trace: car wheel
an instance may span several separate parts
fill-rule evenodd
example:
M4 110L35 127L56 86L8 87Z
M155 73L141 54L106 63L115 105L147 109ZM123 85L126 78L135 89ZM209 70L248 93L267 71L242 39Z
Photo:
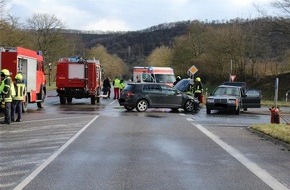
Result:
M211 110L210 109L206 109L206 113L209 114L211 114Z
M191 100L187 100L185 103L184 108L185 112L193 112L194 108L195 108L194 101Z
M67 97L67 103L70 104L72 103L72 97Z
M148 102L147 101L143 99L144 100L139 100L137 103L136 108L138 112L145 112L148 108Z
M37 107L39 108L43 108L44 107L44 103L46 95L46 92L45 87L41 87L41 91L38 95L38 100L39 100L41 101L37 102Z
M62 105L66 104L66 97L63 95L59 95L60 101L61 106Z

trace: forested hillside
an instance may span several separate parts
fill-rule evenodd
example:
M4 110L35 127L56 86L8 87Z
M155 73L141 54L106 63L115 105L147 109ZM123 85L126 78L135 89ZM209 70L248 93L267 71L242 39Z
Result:
M165 46L174 50L172 59L167 66L173 67L178 75L186 76L187 69L192 65L196 65L200 71L197 74L203 78L205 83L209 83L213 85L229 79L230 63L232 61L232 74L236 76L236 80L245 81L253 87L260 87L266 93L265 97L271 98L272 88L268 88L275 82L266 79L274 79L280 75L285 77L290 70L290 64L288 64L290 43L287 28L281 24L281 20L274 18L262 18L253 20L241 20L237 19L229 22L223 23L218 22L206 23L195 21L191 21L163 24L140 31L118 33L96 34L91 34L83 33L79 34L83 42L87 48L95 47L99 44L103 45L110 54L114 54L121 58L127 65L129 69L137 65L150 65L147 59L160 47ZM287 86L283 85L285 82L281 79L281 92L283 93L288 90ZM181 63L183 59L187 63ZM268 85L262 82L268 81Z
M254 76L255 66L259 68L263 73L274 74L278 74L281 70L281 66L285 66L288 51L290 44L289 37L284 28L277 26L277 22L272 21L269 17L255 20L234 20L224 23L215 22L209 23L204 23L196 21L190 21L165 24L161 24L142 31L126 32L118 32L102 34L82 33L77 33L81 38L86 48L91 48L100 44L104 46L110 54L114 54L120 57L128 66L141 65L147 65L146 58L156 49L162 46L166 46L170 48L185 48L183 52L188 51L193 54L188 62L200 62L211 61L216 63L210 63L210 67L216 68L225 63L218 63L224 60L228 65L232 59L236 72L240 71L244 72L245 67L251 67L251 73L242 73ZM175 40L183 38L185 43L179 44L181 41ZM193 47L186 47L190 44ZM285 71L285 67L283 67L282 71Z
M146 57L157 47L163 46L172 46L175 37L180 36L186 34L190 25L190 20L185 22L179 22L167 24L162 24L140 31L112 33L104 34L100 34L80 33L80 35L87 48L95 47L97 44L101 44L107 49L110 54L115 54L121 58L131 67L138 65L144 65Z

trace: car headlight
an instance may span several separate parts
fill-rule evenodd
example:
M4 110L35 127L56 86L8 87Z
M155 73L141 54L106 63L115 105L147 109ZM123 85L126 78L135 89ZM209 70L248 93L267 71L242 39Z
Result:
M214 99L212 98L207 98L207 103L214 103Z
M236 104L236 101L238 100L234 99L229 99L228 102L230 104Z

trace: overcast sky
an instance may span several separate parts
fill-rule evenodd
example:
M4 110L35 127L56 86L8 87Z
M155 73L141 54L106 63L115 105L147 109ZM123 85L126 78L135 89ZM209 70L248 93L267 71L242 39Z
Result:
M64 23L67 29L94 30L109 31L133 31L145 29L155 25L166 23L189 20L209 21L216 20L223 21L238 18L254 18L262 16L257 11L254 5L261 7L267 7L272 0L10 0L9 5L9 13L15 17L19 17L21 22L23 22L35 13L46 13L54 15Z

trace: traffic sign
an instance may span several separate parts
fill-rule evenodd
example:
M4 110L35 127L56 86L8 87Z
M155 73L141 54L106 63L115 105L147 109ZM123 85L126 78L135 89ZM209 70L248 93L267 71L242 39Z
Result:
M194 75L198 70L193 64L190 69L187 71L192 75Z
M233 82L235 80L236 76L237 75L230 75L231 82Z

